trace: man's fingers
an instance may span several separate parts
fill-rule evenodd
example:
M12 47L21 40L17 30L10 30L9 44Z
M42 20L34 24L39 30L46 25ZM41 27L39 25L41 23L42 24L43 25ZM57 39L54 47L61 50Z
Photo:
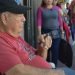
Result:
M52 40L50 36L47 36L45 39L45 45L49 48L50 48L52 44Z

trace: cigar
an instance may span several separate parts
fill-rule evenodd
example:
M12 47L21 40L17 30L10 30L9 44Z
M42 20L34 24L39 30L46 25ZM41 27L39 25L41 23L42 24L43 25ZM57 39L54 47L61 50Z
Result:
M45 40L49 35L50 34L46 34L44 37ZM43 41L40 41L39 44L44 43Z
M44 35L44 39L46 39L47 36L49 36L48 32L45 37Z

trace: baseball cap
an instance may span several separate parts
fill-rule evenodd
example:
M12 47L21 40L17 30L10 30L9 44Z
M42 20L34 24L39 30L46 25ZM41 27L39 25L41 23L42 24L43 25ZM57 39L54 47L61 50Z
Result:
M29 7L21 5L21 0L0 0L0 13L8 11L9 12L15 13L18 14L23 14L27 12L27 10L32 9Z

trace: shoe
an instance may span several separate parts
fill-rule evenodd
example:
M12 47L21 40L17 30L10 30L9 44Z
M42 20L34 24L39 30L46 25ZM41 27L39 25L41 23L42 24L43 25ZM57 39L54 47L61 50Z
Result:
M56 68L54 63L52 62L50 62L50 64L54 70Z

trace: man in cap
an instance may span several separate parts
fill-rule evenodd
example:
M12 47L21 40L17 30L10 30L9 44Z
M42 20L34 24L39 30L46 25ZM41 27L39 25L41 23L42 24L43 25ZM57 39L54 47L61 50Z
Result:
M23 6L16 0L0 0L0 70L1 74L10 75L64 75L64 71L67 70L66 68L63 72L63 70L56 70L50 69L51 67L51 65L46 62L41 56L37 55L35 55L35 49L25 42L19 35L20 32L22 31L23 25L26 20L23 14L26 13L27 10L31 8L25 7L27 6ZM45 45L41 48L46 51L49 47L50 45L48 41L49 40L47 39L51 40L48 36L48 39L47 38L43 41L46 41ZM70 70L73 74L71 75L75 74ZM68 74L66 75L68 75L70 74L66 71Z

